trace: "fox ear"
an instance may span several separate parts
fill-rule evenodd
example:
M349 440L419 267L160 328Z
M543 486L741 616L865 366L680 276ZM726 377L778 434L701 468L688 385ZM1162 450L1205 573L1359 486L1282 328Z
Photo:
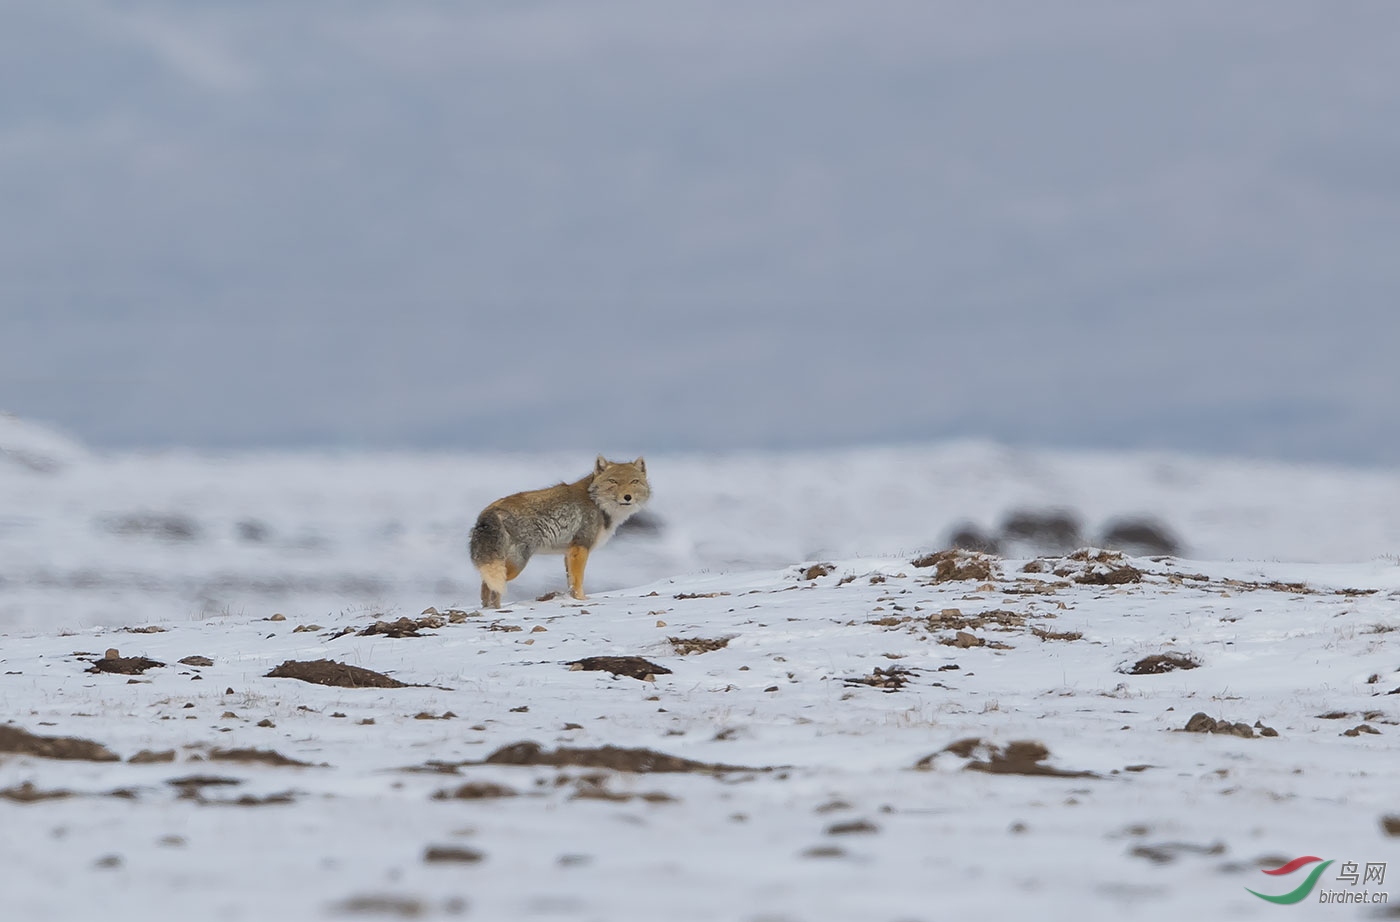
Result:
M646 471L646 466L644 458L639 456L634 463L640 472L645 475Z
M601 473L604 471L608 464L607 460L600 454L596 457L595 469L595 473Z

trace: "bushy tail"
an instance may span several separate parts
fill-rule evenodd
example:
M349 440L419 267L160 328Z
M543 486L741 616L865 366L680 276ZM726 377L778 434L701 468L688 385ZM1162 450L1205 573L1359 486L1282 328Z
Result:
M479 568L482 564L501 560L506 556L507 538L498 513L488 509L480 515L470 534L470 555L473 563Z

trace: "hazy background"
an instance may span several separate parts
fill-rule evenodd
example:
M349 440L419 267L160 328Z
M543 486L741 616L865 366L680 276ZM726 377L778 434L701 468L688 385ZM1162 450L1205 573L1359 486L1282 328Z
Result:
M721 449L986 436L1015 443L1158 448L1390 464L1400 458L1394 403L1400 388L1400 5L1393 2L829 2L238 2L0 2L0 408L59 424L97 446Z

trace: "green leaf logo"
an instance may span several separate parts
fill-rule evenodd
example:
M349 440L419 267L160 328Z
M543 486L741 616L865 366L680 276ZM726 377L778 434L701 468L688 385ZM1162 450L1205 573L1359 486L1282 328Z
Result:
M1316 856L1305 856L1293 860L1279 868L1264 871L1263 873L1275 876L1289 874L1306 865L1315 862L1320 862L1297 888L1287 893L1279 895L1269 895L1246 888L1248 892L1262 899L1276 904L1285 905L1296 904L1309 896L1325 869L1332 864L1332 860L1323 861Z

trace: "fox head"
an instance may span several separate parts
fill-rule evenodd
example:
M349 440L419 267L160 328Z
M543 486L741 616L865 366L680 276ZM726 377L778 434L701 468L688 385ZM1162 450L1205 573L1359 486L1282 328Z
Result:
M626 517L637 511L651 496L644 459L640 457L630 462L612 462L599 455L596 460L594 475L588 491L597 504L612 517Z

